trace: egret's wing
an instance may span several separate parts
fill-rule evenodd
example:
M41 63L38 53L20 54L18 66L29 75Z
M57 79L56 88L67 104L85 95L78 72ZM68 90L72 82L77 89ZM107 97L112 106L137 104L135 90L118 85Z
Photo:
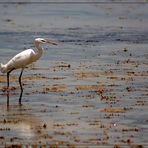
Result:
M12 69L15 68L13 69L22 68L29 64L33 62L33 57L35 54L35 53L32 49L28 49L28 50L23 51L12 58L7 64L7 68L10 69Z

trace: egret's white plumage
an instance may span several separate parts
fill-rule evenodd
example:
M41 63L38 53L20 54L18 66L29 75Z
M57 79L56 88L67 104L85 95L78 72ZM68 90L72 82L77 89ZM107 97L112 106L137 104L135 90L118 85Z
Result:
M49 41L42 38L39 38L35 39L35 47L39 50L35 51L32 49L28 49L23 51L19 53L10 60L9 60L7 64L2 64L1 62L0 69L2 73L5 73L11 71L13 69L25 68L27 64L28 65L32 63L33 62L34 62L40 58L43 52L43 48L41 46L40 48L40 43L50 43L56 45L56 43L52 42Z
M35 62L34 58L36 54L32 49L28 49L24 51L23 51L15 56L10 60L9 60L7 64L3 65L5 64L1 64L1 72L4 73L5 73L13 69L25 68L25 66L32 63L33 62Z
M40 45L42 42L42 44L47 43L55 45L57 45L57 43L50 41L46 39L40 38L36 38L34 44L35 42L35 46L37 49L37 51L35 51L32 49L28 49L21 52L16 55L10 60L5 64L0 63L0 71L3 73L7 73L7 87L9 90L9 76L10 72L16 69L22 68L20 69L22 69L19 79L19 81L21 89L22 93L21 91L20 99L19 100L21 104L21 100L23 89L22 90L21 79L22 73L25 67L33 62L37 61L42 55L43 51L43 49Z

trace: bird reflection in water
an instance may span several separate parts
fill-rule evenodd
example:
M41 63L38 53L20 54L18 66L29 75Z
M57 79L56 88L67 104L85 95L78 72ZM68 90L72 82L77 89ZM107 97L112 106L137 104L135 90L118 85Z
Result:
M38 139L42 140L41 139L46 132L46 130L43 126L43 124L40 119L37 118L37 117L30 113L30 110L32 109L27 108L23 105L9 105L9 109L4 106L5 105L0 105L0 122L1 132L5 135L5 139L10 139L11 142L17 142L15 141L24 142L32 142L40 140ZM9 130L4 130L6 129L11 129ZM8 133L9 131L9 135Z

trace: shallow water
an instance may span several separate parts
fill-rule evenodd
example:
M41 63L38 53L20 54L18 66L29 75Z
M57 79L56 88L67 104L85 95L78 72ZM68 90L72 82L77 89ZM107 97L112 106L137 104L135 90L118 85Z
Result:
M19 5L1 5L0 14L1 21L0 38L0 61L5 63L15 54L27 48L34 48L33 40L37 37L51 38L59 42L59 46L45 46L44 54L40 60L24 71L23 78L23 83L24 91L22 99L22 108L18 104L20 90L18 82L19 70L15 71L11 73L11 84L10 105L7 109L6 102L6 94L5 90L6 82L6 74L0 74L0 139L1 145L22 144L42 144L76 146L93 146L97 145L112 146L128 146L132 145L147 146L148 129L147 112L147 50L148 44L147 23L147 5L136 4L121 5L86 5L52 5L36 5L23 4ZM9 8L7 11L3 8ZM6 14L4 19L3 14Z

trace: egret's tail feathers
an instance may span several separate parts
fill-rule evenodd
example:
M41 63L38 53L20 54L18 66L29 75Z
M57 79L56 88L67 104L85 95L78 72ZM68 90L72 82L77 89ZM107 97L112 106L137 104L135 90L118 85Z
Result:
M0 62L0 72L3 66L2 62L1 64Z
M4 64L0 63L0 70L3 74L4 73L6 72L6 68Z

